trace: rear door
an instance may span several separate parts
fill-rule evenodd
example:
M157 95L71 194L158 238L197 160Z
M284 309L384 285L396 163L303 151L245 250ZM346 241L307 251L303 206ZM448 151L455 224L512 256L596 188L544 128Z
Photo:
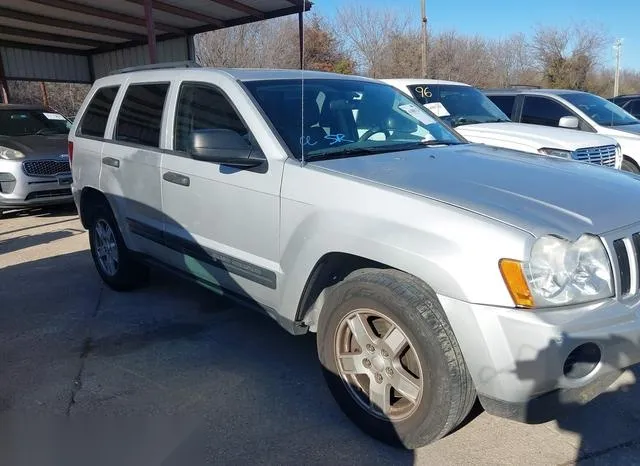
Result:
M121 98L117 115L111 122L107 132L110 136L105 142L102 151L102 163L101 190L109 195L120 225L130 248L154 256L162 253L162 231L163 227L160 165L162 156L160 149L165 103L170 82L142 83L129 83Z

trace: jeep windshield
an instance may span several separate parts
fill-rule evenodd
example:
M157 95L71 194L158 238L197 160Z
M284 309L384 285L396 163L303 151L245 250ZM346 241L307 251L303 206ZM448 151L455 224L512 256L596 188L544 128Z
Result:
M294 157L307 160L329 157L359 156L385 152L415 149L421 147L458 144L466 142L443 124L429 112L396 89L386 84L356 79L303 79L288 80L248 81L244 83L258 103ZM304 99L301 93L304 87Z
M470 124L501 122L509 122L510 120L490 99L474 87L462 85L448 84L420 84L408 86L413 96L420 102L453 127Z
M636 124L640 123L640 121L619 106L605 99L590 93L582 92L569 92L558 95L578 108L598 124L604 126L620 126Z
M40 110L26 109L18 110L13 109L9 110L0 110L0 135L12 137L40 135L68 134L71 123L61 115L57 113Z

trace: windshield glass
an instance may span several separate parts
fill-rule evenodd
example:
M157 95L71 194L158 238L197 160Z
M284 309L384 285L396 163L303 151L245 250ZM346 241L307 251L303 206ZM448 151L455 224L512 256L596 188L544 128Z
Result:
M0 110L0 135L7 136L47 135L60 134L68 134L71 124L68 120L58 113L39 110Z
M559 96L577 107L598 124L604 126L620 126L640 123L640 121L617 105L600 97L593 94L580 92L560 94Z
M337 156L360 155L370 153L411 149L436 143L457 144L465 142L439 121L430 113L396 89L386 84L354 79L304 79L304 99L302 99L302 79L282 80L248 81L246 85L294 156L299 159L304 155L305 161L330 155Z
M420 84L407 86L416 99L453 127L470 124L497 122L509 122L509 118L487 97L474 87L448 84Z

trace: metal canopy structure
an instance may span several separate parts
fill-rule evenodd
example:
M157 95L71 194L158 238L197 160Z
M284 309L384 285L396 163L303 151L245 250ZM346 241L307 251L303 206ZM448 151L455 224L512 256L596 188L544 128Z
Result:
M302 25L302 13L312 8L308 0L0 0L0 84L8 99L7 80L57 81L66 82L89 83L115 69L164 61L195 60L193 36L199 33L298 13Z

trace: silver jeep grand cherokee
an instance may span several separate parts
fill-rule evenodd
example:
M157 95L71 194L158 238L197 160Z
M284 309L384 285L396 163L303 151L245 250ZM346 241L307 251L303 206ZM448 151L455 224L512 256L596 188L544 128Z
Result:
M93 258L101 278L115 290L129 290L144 283L148 264L160 265L205 286L220 290L268 314L291 333L317 332L317 350L330 390L347 415L366 432L388 442L415 448L444 436L464 420L477 397L489 413L526 422L543 422L568 407L583 404L604 391L626 367L640 362L640 213L635 207L640 196L640 177L587 164L468 143L418 103L387 84L363 78L321 73L293 71L194 69L168 66L164 69L130 70L96 80L70 132L74 196L89 236Z
M0 211L12 209L74 202L71 193L71 175L68 157L67 138L71 122L58 113L38 106L0 104Z

